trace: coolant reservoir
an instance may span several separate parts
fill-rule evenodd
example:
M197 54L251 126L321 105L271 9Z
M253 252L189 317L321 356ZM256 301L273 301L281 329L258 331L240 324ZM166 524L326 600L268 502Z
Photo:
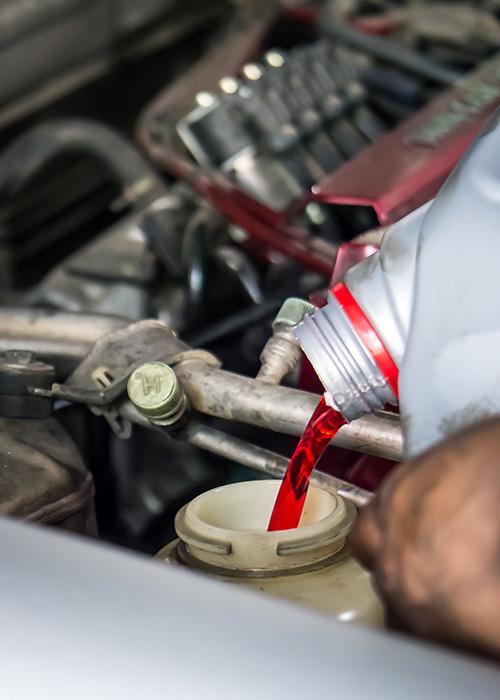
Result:
M299 528L267 533L268 524L281 482L272 480L239 483L215 489L196 498L178 513L175 524L179 539L161 550L157 557L168 563L184 565L227 581L299 603L331 614L340 620L382 627L383 621L382 607L371 586L370 577L350 555L346 542L346 536L356 516L356 508L335 494L312 485L309 489Z

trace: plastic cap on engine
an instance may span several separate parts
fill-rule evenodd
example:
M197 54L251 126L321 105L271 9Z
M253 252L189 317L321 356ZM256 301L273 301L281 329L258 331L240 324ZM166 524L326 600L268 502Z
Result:
M299 323L305 315L310 315L315 311L316 307L312 304L303 299L291 297L286 300L272 323L273 329L278 326L281 325L293 327Z
M183 400L183 390L174 372L169 366L159 362L151 362L143 365L134 371L129 380L127 389L129 397L139 413L149 419L158 421L165 420L173 416L181 407Z

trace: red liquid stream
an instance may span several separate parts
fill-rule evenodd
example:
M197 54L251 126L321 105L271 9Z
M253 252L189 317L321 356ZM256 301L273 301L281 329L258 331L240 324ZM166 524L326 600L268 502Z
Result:
M302 436L292 457L286 474L281 485L267 531L274 531L298 528L303 509L312 471L332 439L341 427L347 423L339 412L327 405L323 397L314 412Z

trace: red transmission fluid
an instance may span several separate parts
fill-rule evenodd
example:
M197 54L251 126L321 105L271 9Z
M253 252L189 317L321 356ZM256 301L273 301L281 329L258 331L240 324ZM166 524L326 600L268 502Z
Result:
M303 509L312 471L332 439L338 431L346 422L341 414L326 404L324 396L315 410L295 450L280 488L267 531L274 531L292 529L298 526Z

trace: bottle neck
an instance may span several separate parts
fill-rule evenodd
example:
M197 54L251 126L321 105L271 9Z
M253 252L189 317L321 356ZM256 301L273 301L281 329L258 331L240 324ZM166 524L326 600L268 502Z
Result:
M351 421L382 408L388 403L397 405L399 370L373 326L347 287L342 283L335 286L330 292L328 304L302 320L293 331L327 391L346 420Z

